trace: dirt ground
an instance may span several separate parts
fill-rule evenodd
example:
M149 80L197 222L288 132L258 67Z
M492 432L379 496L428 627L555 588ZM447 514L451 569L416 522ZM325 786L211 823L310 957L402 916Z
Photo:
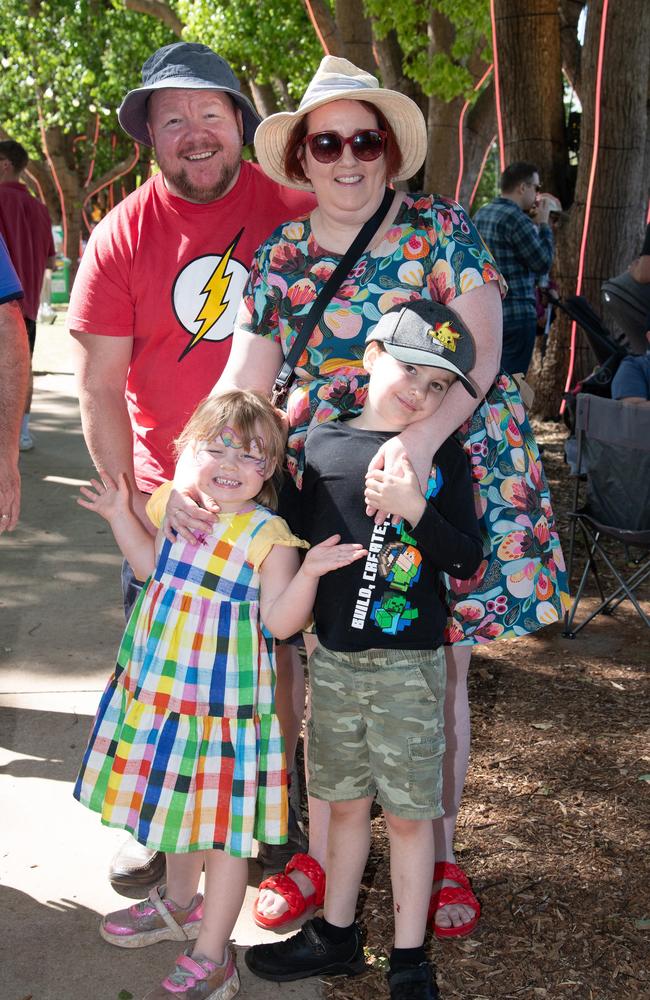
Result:
M457 859L470 876L484 912L474 935L458 942L427 941L429 955L438 968L439 989L443 1000L531 1000L535 998L589 1000L650 998L650 890L648 852L648 799L650 788L650 703L647 680L650 657L650 634L627 602L610 618L599 617L573 640L562 637L561 626L551 626L530 637L479 647L472 662L470 690L473 730L470 769L457 831ZM373 970L354 980L332 979L327 987L329 1000L371 1000L386 993L384 977L392 936L392 914L386 833L382 816L373 820L372 848L358 913L366 935L366 951ZM562 425L544 424L536 426L563 539L567 540L567 511L573 492L561 454L565 435Z

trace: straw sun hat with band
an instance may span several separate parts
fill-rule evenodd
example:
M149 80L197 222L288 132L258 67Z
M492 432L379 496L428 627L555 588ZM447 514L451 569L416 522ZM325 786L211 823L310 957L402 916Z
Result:
M285 171L284 158L291 131L298 120L317 108L338 100L358 100L371 103L383 114L394 132L402 157L402 164L399 172L388 181L405 180L413 176L425 160L427 149L426 125L422 112L410 98L396 91L381 88L376 78L344 58L326 56L321 62L296 111L273 114L261 122L255 133L255 151L261 167L269 177L288 187L311 190L311 184L306 180L302 182L288 176Z

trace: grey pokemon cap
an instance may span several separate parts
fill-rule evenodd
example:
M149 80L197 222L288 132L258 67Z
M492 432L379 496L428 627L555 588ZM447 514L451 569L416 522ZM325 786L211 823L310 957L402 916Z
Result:
M381 341L387 352L400 361L412 364L436 367L451 371L456 375L473 398L479 398L476 388L468 376L475 364L475 352L473 339L467 327L453 310L438 303L422 299L396 305L386 312L366 336L366 343Z

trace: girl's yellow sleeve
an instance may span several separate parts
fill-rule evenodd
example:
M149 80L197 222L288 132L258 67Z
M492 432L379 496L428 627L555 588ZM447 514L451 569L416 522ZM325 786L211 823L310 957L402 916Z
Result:
M257 572L262 563L273 547L276 544L305 549L309 549L309 543L301 539L292 533L287 523L282 518L275 516L265 523L252 539L249 551L249 558Z
M163 522L168 500L173 488L173 482L169 481L162 484L153 492L146 505L146 513L152 523L159 529Z

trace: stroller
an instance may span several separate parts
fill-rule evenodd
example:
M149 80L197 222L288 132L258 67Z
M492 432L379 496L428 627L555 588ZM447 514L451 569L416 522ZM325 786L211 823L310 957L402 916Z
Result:
M613 378L622 360L630 353L624 335L617 336L606 327L584 296L570 296L563 300L557 300L554 304L583 330L596 360L596 367L589 376L576 384L563 396L565 403L564 420L573 437L575 433L576 400L578 393L585 393L611 399L611 386ZM570 462L569 455L571 449L567 449L567 457Z

